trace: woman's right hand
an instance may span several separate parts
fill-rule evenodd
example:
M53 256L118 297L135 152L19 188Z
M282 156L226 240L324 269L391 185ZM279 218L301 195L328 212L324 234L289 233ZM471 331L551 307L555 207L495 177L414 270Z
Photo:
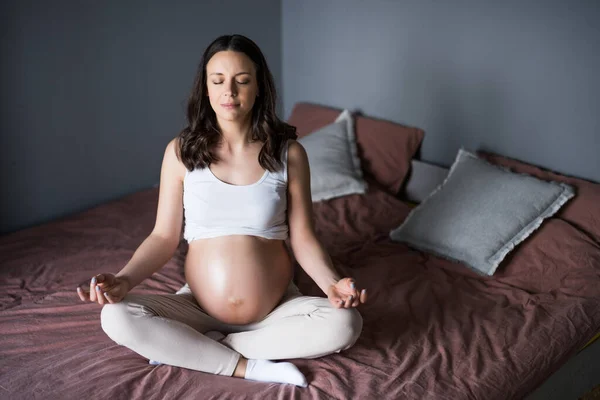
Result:
M82 301L89 301L96 302L101 305L118 303L123 299L130 289L129 283L126 279L118 277L110 273L98 274L91 279L89 290L84 289L80 286L77 287L77 293Z

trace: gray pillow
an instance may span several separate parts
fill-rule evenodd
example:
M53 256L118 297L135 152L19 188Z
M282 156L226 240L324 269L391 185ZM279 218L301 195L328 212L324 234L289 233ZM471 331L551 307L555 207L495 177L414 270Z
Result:
M344 110L333 123L303 137L297 140L306 150L309 159L312 201L316 202L351 194L362 194L366 193L367 185L364 180L358 155L354 129L354 122L351 114L348 110Z
M444 181L448 174L449 170L446 168L413 159L411 162L411 167L410 174L406 183L402 197L410 202L419 203L423 201L426 197Z
M545 218L552 216L575 194L571 186L561 183L543 181L528 175L513 173L506 169L491 164L466 151L461 149L446 179L419 206L414 209L401 226L391 231L390 236L392 240L404 242L412 247L460 262L485 275L492 275L506 255L518 244L525 239L539 227Z

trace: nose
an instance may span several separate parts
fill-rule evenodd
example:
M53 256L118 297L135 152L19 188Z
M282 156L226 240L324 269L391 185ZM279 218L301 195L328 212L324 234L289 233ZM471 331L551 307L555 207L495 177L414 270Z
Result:
M225 83L225 88L224 95L228 97L233 97L237 96L237 88L234 80L232 80L230 81Z

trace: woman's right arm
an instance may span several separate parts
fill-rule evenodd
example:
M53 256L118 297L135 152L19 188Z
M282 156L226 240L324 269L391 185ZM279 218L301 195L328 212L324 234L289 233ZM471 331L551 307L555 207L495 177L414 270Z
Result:
M113 277L106 277L107 274L98 274L98 283L102 293L108 289L110 298L110 288L117 284L126 283L127 288L114 290L121 293L127 292L164 266L175 253L180 241L183 219L183 180L185 176L185 166L178 160L176 153L177 139L172 139L166 147L163 159L160 176L159 195L156 221L153 230L137 249L128 263ZM110 302L102 295L95 291L96 281L91 281L89 294L80 290L80 298L93 301L102 304ZM107 278L106 285L101 284ZM116 301L122 300L119 297Z
M128 280L130 290L164 266L174 254L180 241L183 218L183 180L185 176L185 167L177 158L176 153L177 139L172 139L166 148L161 169L157 215L155 225L151 233L142 243L135 252L131 259L116 276Z

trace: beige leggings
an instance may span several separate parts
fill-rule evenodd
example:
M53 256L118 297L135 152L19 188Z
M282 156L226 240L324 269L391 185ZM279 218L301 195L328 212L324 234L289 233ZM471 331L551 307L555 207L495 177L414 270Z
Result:
M362 318L356 309L335 309L327 298L303 296L291 282L284 296L274 310L261 321L245 325L233 325L224 323L206 314L197 303L187 284L174 294L151 294L147 295L129 294L119 303L104 305L101 314L101 324L103 329L112 340L147 358L165 364L216 374L232 376L241 355L247 358L272 360L298 358L315 358L347 349L355 343L362 329ZM219 343L203 334L210 331L217 331L227 335Z

